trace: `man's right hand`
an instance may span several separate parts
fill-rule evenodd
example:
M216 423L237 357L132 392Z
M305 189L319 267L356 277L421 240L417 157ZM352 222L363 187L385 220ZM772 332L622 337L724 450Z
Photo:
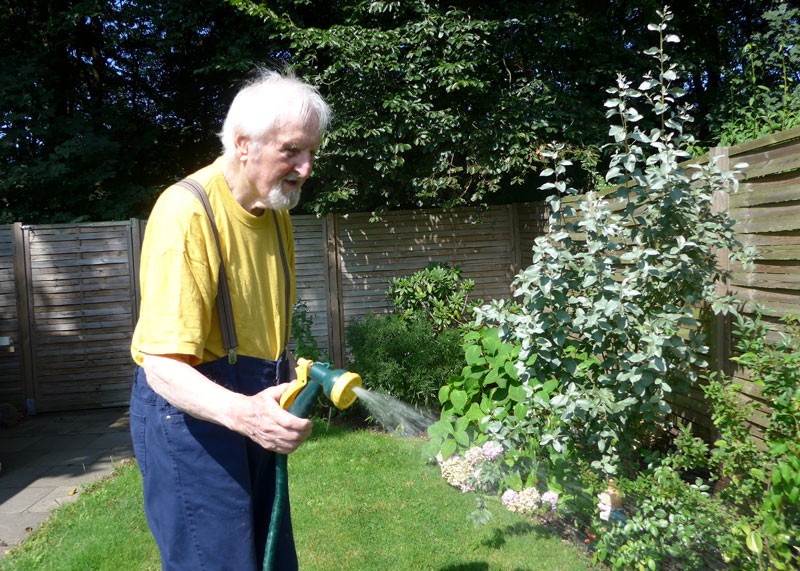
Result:
M294 451L310 436L313 424L310 420L298 417L280 407L280 399L289 384L283 384L269 388L249 398L248 406L243 412L240 418L242 425L237 431L247 436L266 449L283 454L288 454Z
M229 390L213 382L189 364L191 357L179 355L149 355L144 355L143 365L148 382L152 389L175 407L192 416L219 424L248 437L267 450L287 454L297 449L311 434L312 424L310 420L297 417L280 407L280 398L288 385L284 384L268 388L252 396L243 395Z

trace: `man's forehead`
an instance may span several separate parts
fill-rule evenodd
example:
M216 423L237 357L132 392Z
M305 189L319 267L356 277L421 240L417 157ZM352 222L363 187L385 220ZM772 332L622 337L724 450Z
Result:
M314 113L313 115L304 120L300 118L295 118L278 121L273 128L264 135L263 139L266 141L272 141L281 144L293 142L314 143L318 144L320 140L319 125L319 121Z

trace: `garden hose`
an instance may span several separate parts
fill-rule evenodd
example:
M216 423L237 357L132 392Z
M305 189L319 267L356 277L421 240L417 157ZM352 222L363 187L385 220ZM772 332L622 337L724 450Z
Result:
M357 398L354 389L362 386L360 375L342 370L331 370L327 364L321 364L300 357L296 368L297 376L282 395L280 403L281 407L301 418L307 418L321 391L325 394L336 407L343 410L353 404ZM287 455L276 453L276 487L265 551L263 571L273 571L277 552L277 546L283 514L288 498L288 482Z

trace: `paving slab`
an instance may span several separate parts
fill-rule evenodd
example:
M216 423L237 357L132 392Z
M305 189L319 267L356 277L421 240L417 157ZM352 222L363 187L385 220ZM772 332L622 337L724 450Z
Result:
M85 486L108 477L118 463L133 457L128 418L128 408L41 414L26 418L17 426L10 429L0 429L0 547L0 559L43 523L54 509L78 499Z

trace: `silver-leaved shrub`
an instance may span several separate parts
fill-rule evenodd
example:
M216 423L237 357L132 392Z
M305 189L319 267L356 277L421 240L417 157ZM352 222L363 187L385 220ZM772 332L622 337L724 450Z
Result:
M563 179L569 162L561 158L556 147L549 154L554 166L540 173L553 181L543 186L558 192L548 200L552 212L549 232L533 243L531 264L515 277L513 302L495 301L477 309L478 323L499 329L501 341L519 347L514 376L522 390L494 407L487 405L485 393L474 396L483 413L469 418L453 416L452 410L477 410L467 402L453 406L447 399L464 391L442 391L444 416L432 429L433 445L453 451L452 442L491 440L505 443L506 449L519 451L522 434L538 466L574 459L602 478L625 471L637 461L637 452L670 411L670 394L686 391L698 378L698 371L706 368L707 343L700 316L705 311L721 314L735 312L734 300L717 292L729 275L717 264L720 253L745 262L746 253L732 230L733 221L715 206L715 195L737 190L735 172L721 168L714 159L692 162L689 151L694 138L683 129L691 120L688 108L678 103L683 93L678 69L663 47L680 39L666 31L671 14L665 10L661 23L648 26L659 35L659 47L644 52L656 65L637 85L620 75L607 100L611 161L605 179L611 188L581 195ZM644 128L645 116L654 127Z

